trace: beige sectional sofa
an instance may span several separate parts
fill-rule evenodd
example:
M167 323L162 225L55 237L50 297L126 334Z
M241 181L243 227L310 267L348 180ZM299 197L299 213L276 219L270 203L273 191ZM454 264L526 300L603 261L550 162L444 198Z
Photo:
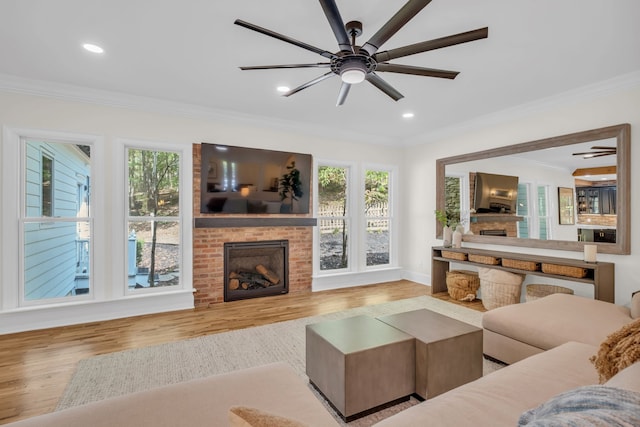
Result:
M286 363L276 363L166 386L119 397L112 398L8 424L13 427L170 427L229 426L229 408L240 405L250 407L296 420L308 426L325 427L338 426L333 417L311 391L305 382Z
M251 425L334 426L339 424L301 378L285 363L277 363L158 388L138 393L109 399L13 423L11 427L77 427L81 426L104 427L108 426L155 427ZM545 341L541 334L526 330L528 323L519 326L525 330L535 354L481 378L402 411L378 423L376 427L425 426L516 426L522 414L546 402L546 406L555 405L554 396L564 392L577 393L598 383L598 373L589 358L597 353L599 343L604 339L589 331L576 331L576 337L588 342L561 342L563 338L557 335L558 330L571 331L570 324L551 318L533 322L538 325L550 321L549 339ZM229 409L238 405L246 406L294 420L301 424L286 424L283 420L270 424L229 424ZM630 391L640 393L640 360L617 374L598 390ZM599 328L596 305L605 312L614 310L606 329L631 322L634 311L602 306L580 300L579 305L593 310L582 319L587 327ZM558 306L566 310L568 301L557 302L559 296L549 297L516 306L526 313L529 308ZM633 394L631 401L638 406L625 414L640 417L640 394ZM613 331L598 330L597 334L607 334ZM515 315L509 322L517 322L519 316ZM616 394L615 401L624 401Z
M570 342L543 353L503 368L479 379L407 409L377 424L376 427L404 427L421 426L456 427L466 426L481 427L517 426L520 416L526 411L536 407L561 393L583 386L598 384L598 376L595 368L588 359L597 352L597 347L577 342ZM620 387L640 393L640 361L611 378L608 385Z

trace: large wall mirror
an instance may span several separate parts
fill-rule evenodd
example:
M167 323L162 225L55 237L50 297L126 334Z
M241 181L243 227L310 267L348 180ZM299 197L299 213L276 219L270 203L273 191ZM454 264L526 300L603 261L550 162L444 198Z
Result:
M468 242L573 251L582 251L585 244L596 244L600 253L619 254L630 254L630 124L612 126L436 160L436 208L463 223L474 234L464 234L463 241ZM437 236L442 237L442 224L436 223ZM517 177L515 186L512 180Z

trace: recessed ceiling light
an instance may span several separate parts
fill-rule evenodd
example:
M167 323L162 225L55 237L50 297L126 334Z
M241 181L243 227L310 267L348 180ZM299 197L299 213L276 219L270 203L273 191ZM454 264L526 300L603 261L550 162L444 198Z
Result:
M290 91L290 88L287 86L278 86L277 89L277 91L281 93L285 93Z
M104 53L104 49L101 47L97 45L89 43L84 43L82 46L84 49L93 53L96 53L101 54L99 53Z
M409 119L414 117L414 113L412 112L407 112L402 114L402 117L406 119Z

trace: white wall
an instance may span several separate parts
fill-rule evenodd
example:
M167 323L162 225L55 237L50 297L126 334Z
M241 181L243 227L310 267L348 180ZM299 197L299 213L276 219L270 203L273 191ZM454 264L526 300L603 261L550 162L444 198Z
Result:
M419 280L429 280L431 271L430 248L442 244L435 237L435 159L581 131L624 123L631 123L631 170L631 218L637 218L640 207L640 197L637 191L640 186L640 174L634 166L640 164L640 86L636 83L633 87L602 93L598 96L556 103L555 107L547 105L544 111L539 110L520 117L507 119L506 112L504 120L494 117L486 119L491 125L475 125L473 130L462 131L427 142L413 141L417 144L405 150L405 166L406 178L404 220L405 228L401 255L407 276ZM628 305L633 291L640 289L640 258L637 245L640 240L640 227L631 226L631 255L611 255L599 254L597 259L615 263L616 287L616 303ZM563 251L535 250L524 248L493 245L490 249L581 259L582 253ZM578 294L592 294L592 290L578 284L576 288Z

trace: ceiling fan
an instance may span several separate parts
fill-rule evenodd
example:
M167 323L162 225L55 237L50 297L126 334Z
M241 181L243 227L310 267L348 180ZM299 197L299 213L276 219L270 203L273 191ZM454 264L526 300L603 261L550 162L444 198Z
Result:
M594 146L590 148L593 151L573 153L574 156L581 155L584 159L593 158L612 155L617 155L617 147L601 146Z
M477 40L488 37L488 27L482 28L449 36L417 43L385 51L378 52L379 48L428 4L432 0L410 0L365 43L361 46L356 45L356 37L362 34L362 23L358 21L350 21L345 25L334 0L319 0L328 21L338 42L339 50L334 53L316 47L262 27L237 19L235 24L291 44L316 53L328 59L328 62L304 64L296 64L249 66L239 67L243 70L254 70L296 68L329 68L326 73L283 94L289 96L334 76L340 76L342 81L337 101L337 106L344 103L352 85L367 81L396 101L405 97L376 73L387 72L452 79L460 72L389 63L391 60L432 50Z

